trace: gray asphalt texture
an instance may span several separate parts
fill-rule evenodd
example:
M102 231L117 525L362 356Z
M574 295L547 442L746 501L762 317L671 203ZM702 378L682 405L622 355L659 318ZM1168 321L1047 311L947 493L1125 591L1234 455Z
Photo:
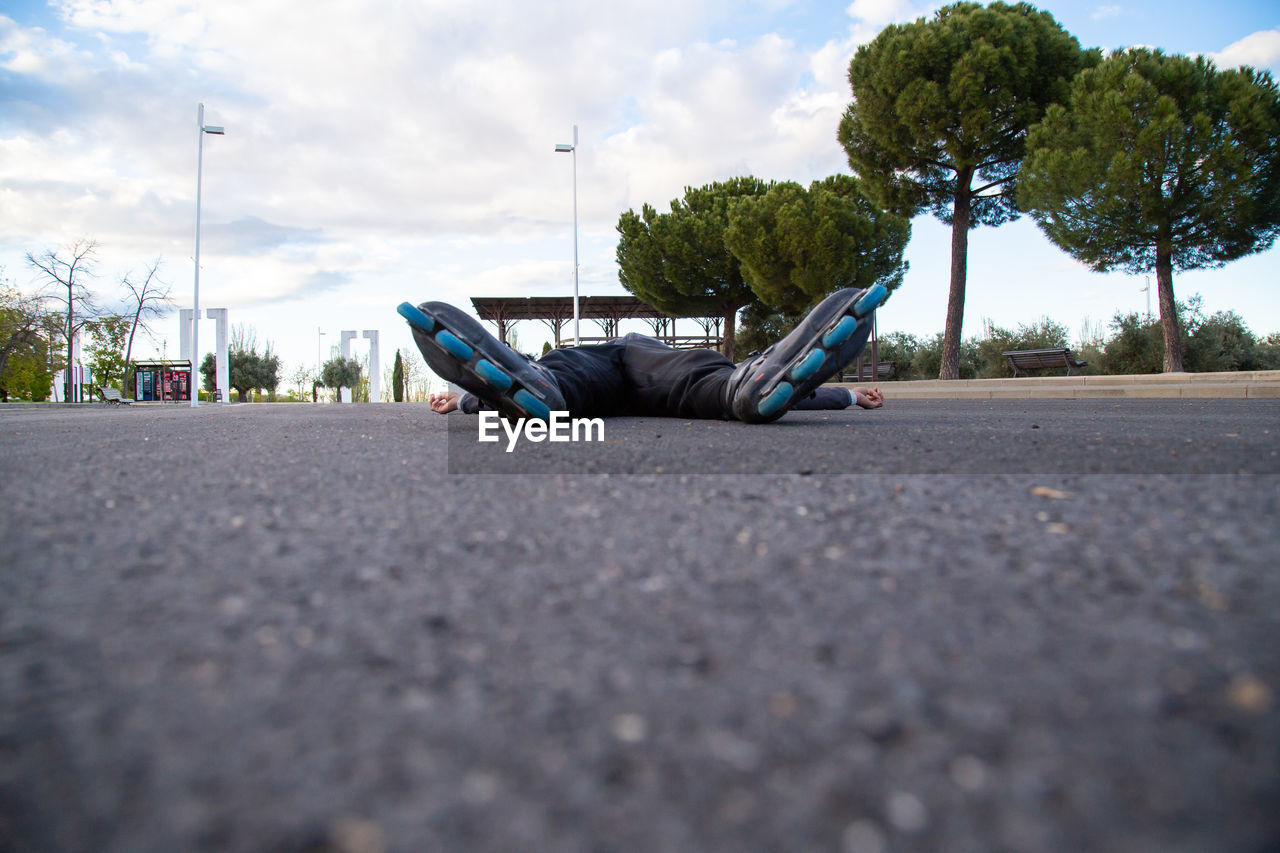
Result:
M434 416L422 404L0 410L0 851L849 851L1266 851L1280 843L1280 400L889 401L880 412L793 413L772 426L618 418L596 444L477 445L471 416Z

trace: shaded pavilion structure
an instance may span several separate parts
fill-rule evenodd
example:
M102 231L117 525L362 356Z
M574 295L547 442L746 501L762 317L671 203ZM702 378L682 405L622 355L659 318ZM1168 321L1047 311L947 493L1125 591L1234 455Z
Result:
M580 344L600 343L618 337L622 320L637 319L649 324L653 336L675 348L705 348L723 351L722 317L687 317L703 329L703 335L676 335L675 318L630 295L579 297L579 319L594 321L601 329L601 336L581 336ZM495 323L500 341L509 344L508 335L516 321L539 320L551 327L556 348L566 345L562 333L565 325L573 319L573 297L472 297L473 308L481 320ZM869 344L843 376L844 381L886 379L894 364L879 362L878 332L873 318L873 332Z
M642 320L648 325L655 337L674 347L721 349L723 344L721 331L722 317L688 317L703 328L704 335L676 335L675 318L632 296L622 296L593 296L579 297L579 318L597 323L601 331L599 336L582 336L579 344L598 343L617 337L622 320ZM565 345L564 326L573 320L573 297L527 297L472 297L472 305L479 318L495 324L499 338L505 344L515 322L522 320L538 320L550 326L556 348Z

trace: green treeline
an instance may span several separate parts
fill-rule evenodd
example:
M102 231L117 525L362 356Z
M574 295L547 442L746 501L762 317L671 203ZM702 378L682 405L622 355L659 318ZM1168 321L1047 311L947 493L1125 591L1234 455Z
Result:
M1029 4L961 2L907 24L891 25L858 50L848 69L852 100L834 131L855 176L834 176L809 186L739 177L686 190L664 213L648 204L619 216L619 280L632 293L673 316L722 316L727 356L777 340L806 309L837 288L883 283L892 293L902 281L910 218L928 212L952 227L951 274L946 320L936 358L923 355L906 360L945 380L975 373L974 343L960 340L967 282L968 232L979 225L998 226L1027 212L1055 245L1095 270L1154 274L1159 302L1160 370L1175 372L1209 363L1195 342L1217 326L1194 327L1174 296L1173 272L1218 266L1270 247L1280 231L1280 92L1269 73L1247 68L1219 70L1210 61L1136 47L1110 53L1084 48L1053 17ZM1136 335L1117 317L1107 351Z

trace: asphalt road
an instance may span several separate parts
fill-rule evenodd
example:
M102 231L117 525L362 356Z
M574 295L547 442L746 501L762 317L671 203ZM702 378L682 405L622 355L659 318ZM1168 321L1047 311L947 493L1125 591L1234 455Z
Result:
M477 444L475 418L431 415L422 405L0 410L0 851L853 851L1265 851L1280 844L1280 400L891 401L879 412L794 413L774 426L628 419L607 421L600 443Z

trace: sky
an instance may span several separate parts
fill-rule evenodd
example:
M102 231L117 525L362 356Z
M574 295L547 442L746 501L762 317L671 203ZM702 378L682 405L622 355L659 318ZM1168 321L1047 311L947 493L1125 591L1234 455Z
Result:
M176 305L190 307L193 295L199 102L225 136L203 136L200 305L223 309L283 357L286 376L327 356L342 330L379 330L384 369L398 346L415 351L394 306L436 298L469 308L471 296L573 295L574 173L576 159L580 295L620 295L615 254L618 214L648 203L662 210L686 188L742 175L807 183L850 168L835 131L851 96L845 74L854 52L889 23L911 21L941 6L907 0L651 0L645 3L497 0L0 0L0 277L26 290L37 282L25 257L89 238L99 243L92 289L105 306L124 299L120 279L158 260ZM1067 327L1073 339L1104 329L1115 313L1147 310L1146 276L1093 273L1050 243L1028 217L971 232L964 335L979 335L986 320L1007 328L1049 317ZM1038 3L1086 47L1154 46L1171 53L1210 55L1222 68L1248 64L1280 75L1280 7L1273 0L1061 2ZM879 312L879 331L933 336L945 325L950 229L924 214L914 220L903 287ZM1280 332L1280 247L1219 268L1174 274L1178 298L1201 294L1205 311L1236 310L1256 333ZM142 356L178 357L177 312L157 321ZM520 349L537 352L550 332L544 323L524 320L515 327ZM201 350L209 351L215 325L206 319L200 327ZM571 141L578 125L577 155L554 152ZM584 320L582 335L601 334Z

